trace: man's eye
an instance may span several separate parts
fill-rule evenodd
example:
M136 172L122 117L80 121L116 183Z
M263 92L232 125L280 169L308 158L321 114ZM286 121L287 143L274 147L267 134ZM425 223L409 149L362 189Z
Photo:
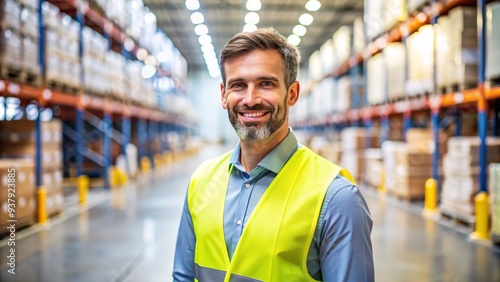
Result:
M272 86L275 84L273 82L269 81L266 81L262 82L262 85L265 86Z
M241 88L245 86L244 83L236 83L232 84L231 88Z

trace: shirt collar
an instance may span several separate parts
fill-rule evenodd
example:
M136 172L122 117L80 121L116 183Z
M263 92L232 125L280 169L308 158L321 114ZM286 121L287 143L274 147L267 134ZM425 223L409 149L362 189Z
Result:
M298 142L293 130L289 126L289 132L285 138L260 162L259 162L258 166L262 167L268 170L272 171L277 174L282 168L291 156L296 150L298 146ZM240 142L238 142L235 147L231 156L229 165L228 170L230 170L232 166L241 167L240 160L241 149Z

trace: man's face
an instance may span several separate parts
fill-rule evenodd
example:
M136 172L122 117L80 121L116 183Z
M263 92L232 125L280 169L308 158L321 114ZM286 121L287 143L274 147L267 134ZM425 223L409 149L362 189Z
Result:
M297 101L299 89L298 82L294 82L287 90L284 80L284 69L282 59L279 53L274 50L255 50L240 56L227 60L225 64L226 78L226 87L221 83L221 96L223 108L228 110L229 119L241 140L248 142L267 139L275 133L288 132L288 107L292 105Z

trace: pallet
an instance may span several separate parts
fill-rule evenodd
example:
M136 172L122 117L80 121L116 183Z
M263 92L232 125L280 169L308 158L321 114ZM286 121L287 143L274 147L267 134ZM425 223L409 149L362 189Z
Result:
M66 93L77 94L79 89L78 87L69 85L58 81L52 80L47 80L45 84L46 87Z
M21 230L22 230L31 226L35 223L34 217L32 216L26 216L26 217L18 219L17 218L17 222L15 222L16 229L16 233ZM11 236L10 235L10 231L6 228L12 223L9 223L5 224L1 224L0 227L0 239Z
M469 82L467 83L456 83L449 85L444 86L440 86L438 92L443 95L451 93L460 92L461 92L468 89L472 89L477 87L477 83L473 82Z
M490 235L491 239L492 243L493 243L500 246L500 232L499 234L491 233L491 237Z
M22 70L20 66L14 66L10 65L0 64L0 78L20 83L23 82L22 79Z
M487 79L489 80L488 81L490 85L490 87L499 86L500 86L500 76L492 78Z
M476 220L474 215L466 214L464 214L451 208L447 207L442 207L442 205L439 209L442 218L447 220L455 225L461 225L468 228L469 229L474 229Z

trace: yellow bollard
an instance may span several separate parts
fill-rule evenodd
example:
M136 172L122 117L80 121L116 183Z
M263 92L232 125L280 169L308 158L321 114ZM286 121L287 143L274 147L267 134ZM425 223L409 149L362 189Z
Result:
M47 197L47 193L46 191L43 187L39 187L36 192L37 196L38 217L38 223L43 224L44 224L48 221L46 202Z
M489 223L489 199L488 194L484 192L480 192L480 193L476 195L474 199L476 220L475 225L475 231L470 236L471 239L476 240L490 240Z
M83 205L86 204L87 199L87 195L89 187L89 179L87 175L81 175L78 177L77 186L79 198L79 204Z
M144 173L149 173L149 172L151 168L151 163L148 157L146 156L145 156L141 158L141 171Z
M380 182L378 187L377 187L380 192L384 192L384 194L387 190L386 183L386 178L385 169L382 168L380 172Z
M424 212L431 213L432 213L436 212L437 208L438 194L438 181L432 178L429 178L425 183L425 191L424 198L425 196L424 205Z

